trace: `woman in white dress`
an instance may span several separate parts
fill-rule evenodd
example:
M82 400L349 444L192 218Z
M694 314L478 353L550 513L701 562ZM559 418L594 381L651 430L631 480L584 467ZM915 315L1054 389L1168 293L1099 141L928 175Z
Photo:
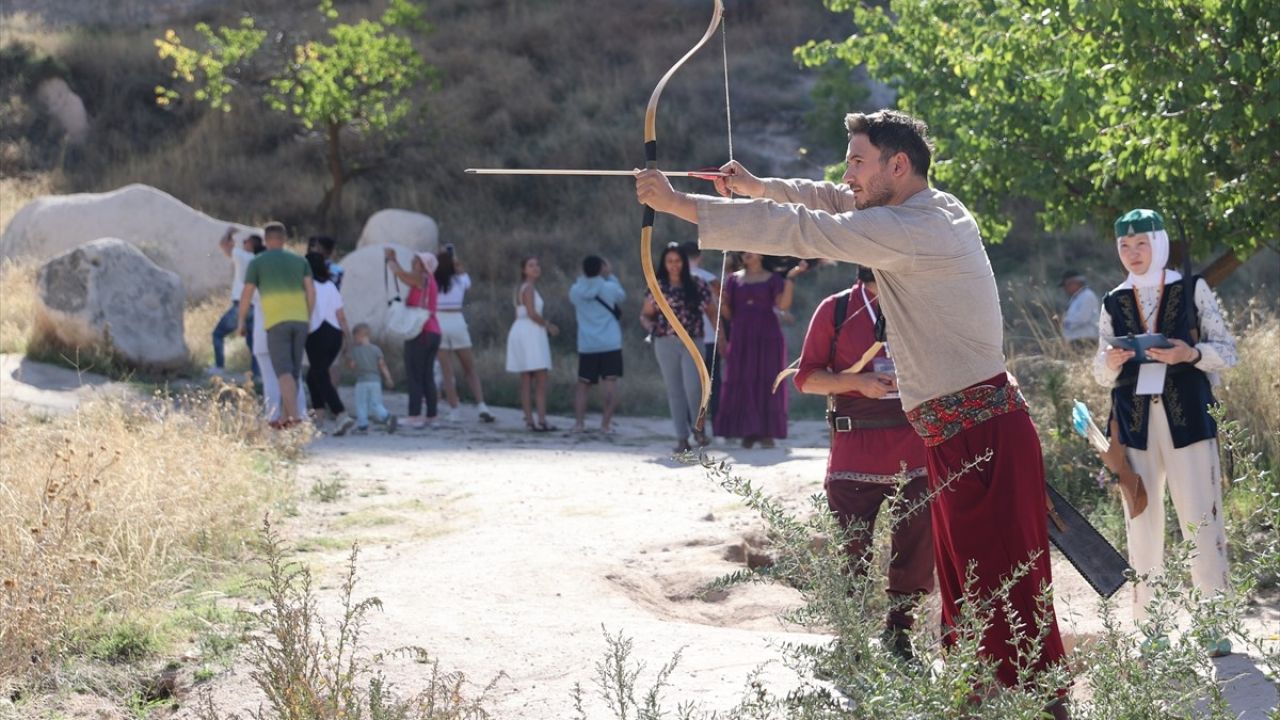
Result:
M559 328L542 316L543 299L536 289L536 282L542 273L537 257L526 257L520 262L521 282L515 294L516 318L508 334L506 368L507 372L520 373L521 379L520 393L525 423L530 431L545 432L557 429L546 422L546 392L548 372L552 364L548 335L558 335ZM531 389L537 413L537 422L534 421L531 399Z

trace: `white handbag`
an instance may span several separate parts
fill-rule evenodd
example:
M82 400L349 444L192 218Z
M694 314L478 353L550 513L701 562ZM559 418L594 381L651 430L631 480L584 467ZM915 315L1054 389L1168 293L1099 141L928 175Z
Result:
M399 284L397 279L392 276L391 280L395 283L395 295L387 300L388 308L385 324L386 333L394 339L401 340L408 340L418 336L431 316L431 311L427 308L408 306L402 298ZM384 266L384 292L390 296L390 291L387 280L390 273L389 268Z

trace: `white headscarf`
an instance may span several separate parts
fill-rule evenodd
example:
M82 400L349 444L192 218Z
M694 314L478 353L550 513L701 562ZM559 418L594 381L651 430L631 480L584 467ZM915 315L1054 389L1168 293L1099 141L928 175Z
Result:
M1130 272L1125 284L1134 287L1145 288L1159 286L1163 280L1171 282L1175 279L1180 278L1180 274L1170 272L1166 278L1164 271L1169 258L1169 242L1167 233L1163 230L1157 230L1146 233L1151 247L1151 261L1146 271L1140 275ZM1123 238L1119 237L1116 240L1117 251L1119 252L1120 243Z

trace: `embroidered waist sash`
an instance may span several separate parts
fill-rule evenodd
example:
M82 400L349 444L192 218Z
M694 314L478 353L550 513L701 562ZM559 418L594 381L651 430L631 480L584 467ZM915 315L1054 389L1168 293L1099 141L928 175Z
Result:
M907 418L926 446L931 447L939 445L963 431L976 426L994 417L1018 410L1027 410L1028 406L1018 387L1009 382L1006 376L999 376L956 392L926 401L907 413Z

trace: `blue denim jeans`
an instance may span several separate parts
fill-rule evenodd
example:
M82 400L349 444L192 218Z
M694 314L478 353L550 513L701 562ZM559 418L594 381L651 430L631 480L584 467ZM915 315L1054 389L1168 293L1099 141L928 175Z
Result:
M225 366L224 339L235 332L237 328L239 300L232 302L229 308L219 320L212 333L212 343L214 354L215 366L222 370ZM255 320L254 312L251 305L246 315L246 331L245 340L250 352L253 374L255 378L261 377L259 365L256 357L253 353L253 324Z
M385 422L390 414L383 404L382 397L382 384L380 380L373 380L369 381L358 381L355 385L356 427L364 430L368 427L371 413L376 422Z
M221 369L225 367L224 338L235 332L237 328L239 300L231 301L230 306L215 326L212 332L212 343L214 355L214 363L217 368Z

